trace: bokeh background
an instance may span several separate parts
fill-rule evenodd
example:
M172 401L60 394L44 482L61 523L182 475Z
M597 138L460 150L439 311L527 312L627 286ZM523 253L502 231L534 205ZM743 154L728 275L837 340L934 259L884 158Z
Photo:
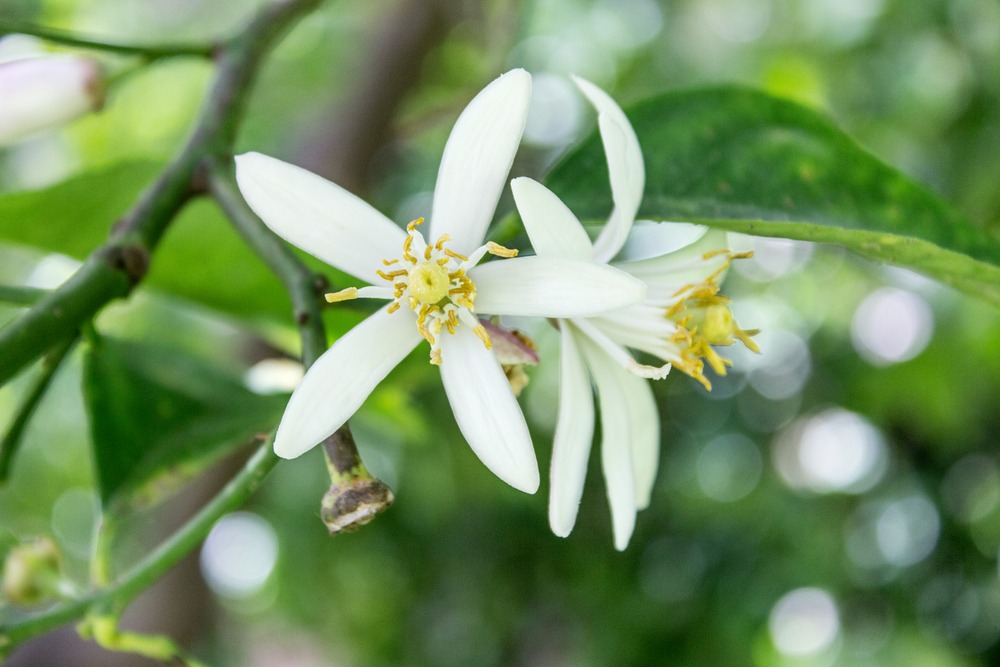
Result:
M1000 663L1000 403L1000 319L995 309L908 271L875 265L832 247L740 237L733 244L757 254L736 264L725 285L743 328L761 328L759 357L732 349L735 369L709 393L679 372L656 384L663 425L661 468L650 508L640 513L635 536L624 554L613 550L601 470L593 461L576 529L567 540L552 536L546 522L547 473L556 400L557 340L543 327L533 331L544 359L522 397L542 466L543 486L536 496L521 495L491 476L458 434L434 370L419 350L393 373L351 422L365 460L396 492L396 505L357 534L330 537L319 519L319 502L329 483L319 451L279 466L244 511L221 521L202 549L134 604L125 626L170 633L213 665L816 665L974 666ZM624 105L656 92L717 83L744 83L819 109L880 158L932 187L973 219L996 231L1000 208L1000 3L991 0L543 0L516 2L443 0L329 1L295 28L275 51L253 94L238 145L302 164L361 194L399 222L427 213L442 143L464 103L499 71L522 65L534 75L533 109L513 174L537 176L594 126L593 114L565 77L573 72L599 83ZM59 255L21 242L0 242L0 281L41 286L58 285L181 144L192 124L212 72L208 62L180 58L137 69L130 60L99 56L118 79L103 110L67 128L0 150L0 194L53 187L52 219L81 219L79 235ZM272 362L297 350L286 296L209 202L187 208L158 251L147 286L97 320L101 332L209 362L245 379L249 389L279 394L291 367ZM53 535L73 576L84 585L97 505L78 353L60 373L28 432L11 481L0 489L0 529L5 546L33 534ZM203 40L232 33L261 3L243 0L4 0L0 15L127 41ZM118 552L122 566L133 562L218 489L249 451L240 448L159 502L128 514ZM150 664L79 645L67 629L28 644L11 657L10 665ZM31 379L31 371L0 391L0 423L6 423ZM345 305L328 316L333 336L366 314ZM73 192L74 176L105 173L100 192ZM34 46L10 37L0 43L0 56Z

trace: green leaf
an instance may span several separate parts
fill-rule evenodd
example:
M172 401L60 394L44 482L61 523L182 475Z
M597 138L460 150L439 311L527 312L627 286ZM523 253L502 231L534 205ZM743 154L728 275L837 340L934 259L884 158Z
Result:
M153 503L230 450L247 444L255 435L275 428L288 397L284 396L259 396L248 391L234 371L170 349L104 337L86 351L84 369L84 391L90 419L97 482L103 504L112 511Z
M647 175L640 216L652 219L696 222L743 233L838 244L872 259L915 269L1000 306L1000 242L926 188L863 150L827 119L802 105L736 86L663 94L635 105L627 111L643 150ZM601 219L608 215L612 207L604 152L596 132L557 164L545 181L579 217Z
M0 239L11 243L31 246L81 259L106 240L112 226L129 208L141 192L155 176L161 165L147 161L121 163L77 176L43 189L17 192L0 195Z
M247 246L212 202L202 199L189 203L167 230L155 254L143 286L188 299L243 318L264 318L287 323L291 313L290 301L278 280ZM44 189L0 195L0 241L35 247L44 251L62 253L80 260L106 241L114 222L130 209L142 192L155 178L162 165L150 162L127 162L80 175ZM310 264L331 274L329 267L309 258Z

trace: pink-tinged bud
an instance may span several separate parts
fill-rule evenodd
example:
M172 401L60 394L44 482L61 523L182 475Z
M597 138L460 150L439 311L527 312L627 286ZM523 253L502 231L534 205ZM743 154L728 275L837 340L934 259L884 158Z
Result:
M64 124L101 107L104 97L101 69L95 61L78 56L39 56L0 63L0 145L11 144L37 131Z

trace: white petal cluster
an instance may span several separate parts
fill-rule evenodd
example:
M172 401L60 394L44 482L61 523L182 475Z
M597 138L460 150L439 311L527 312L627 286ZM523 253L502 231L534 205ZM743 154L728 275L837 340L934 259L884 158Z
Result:
M463 111L449 137L440 166L426 237L421 234L422 218L409 223L405 231L362 200L314 174L255 152L237 157L237 181L247 202L271 229L290 242L367 284L326 295L331 302L360 298L386 299L390 303L342 336L309 370L294 392L275 437L275 451L285 458L297 457L336 431L361 405L377 384L423 340L429 342L431 363L438 366L457 423L473 450L491 471L516 488L533 494L540 481L528 430L502 363L492 351L492 336L510 336L482 318L486 316L541 316L555 323L561 334L561 392L551 468L550 523L555 534L568 536L575 523L596 423L595 401L601 417L601 461L612 511L615 547L625 549L633 533L637 511L648 506L658 464L660 433L657 406L647 379L662 379L674 366L711 388L703 372L706 363L723 375L729 362L713 349L739 341L756 351L751 334L738 328L718 285L735 254L729 251L725 233L685 224L636 223L645 183L644 162L636 135L625 114L603 90L580 78L574 82L598 111L598 126L606 154L614 208L593 242L570 209L541 183L516 177L510 186L536 255L524 257L495 243L483 243L523 132L530 91L530 75L515 69L489 84ZM636 359L636 351L662 362L654 366ZM511 350L532 350L511 337Z
M567 536L573 529L583 489L595 423L593 390L601 413L601 460L612 514L615 546L623 551L633 534L637 510L648 506L656 472L660 445L659 418L652 391L644 379L662 379L674 365L711 388L702 371L706 361L721 375L729 362L717 354L712 345L728 345L738 339L756 350L750 336L735 325L726 299L719 294L719 282L730 260L739 255L729 252L724 233L676 223L633 227L645 184L643 159L636 135L624 113L606 93L583 79L574 81L598 112L598 127L606 153L614 208L596 240L592 242L575 216L555 194L529 178L517 178L512 183L513 194L530 239L539 256L581 259L618 268L648 284L644 301L594 316L561 319L558 323L562 342L559 410L551 464L550 524L556 535ZM660 367L639 363L630 350L638 350L665 362Z
M469 103L452 130L440 165L426 239L420 236L416 220L404 231L371 206L340 187L295 166L253 152L236 157L238 185L250 206L274 232L292 243L372 286L346 289L327 297L332 301L354 298L386 298L390 303L341 337L309 370L292 395L275 437L275 451L286 459L300 455L336 431L357 410L372 390L422 339L431 344L431 361L439 365L444 387L459 426L469 445L491 471L517 489L533 493L539 485L538 468L526 423L501 366L490 350L490 336L478 319L484 315L514 315L565 318L588 317L637 303L645 296L646 284L622 271L587 259L537 256L513 257L514 252L483 241L521 138L530 97L530 75L515 69L492 82ZM495 261L479 263L488 254L499 257Z
M38 131L62 125L100 107L103 101L100 67L91 59L75 56L47 55L0 62L0 146L12 144Z

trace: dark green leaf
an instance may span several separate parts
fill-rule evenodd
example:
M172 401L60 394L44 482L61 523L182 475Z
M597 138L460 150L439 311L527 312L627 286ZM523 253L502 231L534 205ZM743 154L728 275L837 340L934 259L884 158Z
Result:
M97 482L104 506L112 509L153 502L233 448L246 444L257 434L275 427L288 397L258 396L248 391L234 372L172 350L107 338L87 350L84 369L84 390L90 418Z
M643 149L647 173L645 195L640 215L652 219L696 222L750 234L839 244L870 258L915 269L1000 305L1000 242L926 188L866 152L824 117L801 105L752 90L726 87L661 95L633 106L627 111ZM546 181L579 217L600 219L609 215L611 203L604 152L596 132L556 165Z

